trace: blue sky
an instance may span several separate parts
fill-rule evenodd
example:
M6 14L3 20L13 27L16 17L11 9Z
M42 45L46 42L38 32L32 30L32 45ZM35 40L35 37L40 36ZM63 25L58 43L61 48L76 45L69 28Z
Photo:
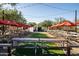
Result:
M78 15L79 13L79 4L75 3L76 4L69 3L71 4L66 3L68 4L64 3L60 4L62 3L48 3L50 4L46 3L43 4L39 3L34 3L36 4L32 3L19 3L21 4L17 4L16 8L21 11L24 17L26 18L28 22L37 22L37 23L41 22L45 20L54 20L54 18L61 17L63 17L67 19L67 20L74 21L74 10L78 10ZM79 14L78 17L79 19ZM9 8L9 7L8 6L8 8Z

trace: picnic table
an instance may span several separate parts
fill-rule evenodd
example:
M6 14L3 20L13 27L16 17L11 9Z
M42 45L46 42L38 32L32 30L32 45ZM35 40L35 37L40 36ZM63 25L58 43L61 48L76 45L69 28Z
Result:
M11 44L8 43L0 43L0 48L3 48L1 49L0 56L2 53L4 56L6 53L8 56L11 56ZM5 51L7 47L7 53ZM4 51L2 52L3 49ZM4 54L3 52L5 52ZM5 50L4 49L5 49Z
M35 56L37 52L37 49L41 48L45 48L46 49L47 48L48 49L52 48L51 49L55 48L59 48L60 47L49 47L45 45L44 46L44 42L53 42L51 43L55 42L58 43L62 42L66 42L66 40L62 40L49 38L14 38L12 39L13 43L13 47L16 48L23 48L23 47L18 45L17 43L26 42L30 42L34 43L34 46L33 47L31 46L32 47L28 46L24 46L24 48L29 48L33 49L31 48L35 49ZM37 43L37 42L40 43L42 43L42 46L38 46ZM62 47L61 48L65 48L63 47ZM42 53L43 53L43 52L42 51Z
M66 36L72 40L79 40L79 33L73 32L71 32Z
M49 42L55 43L53 42L58 43L63 43L64 46L64 42L66 42L68 40L58 39L46 38L13 38L12 41L13 42L12 45L14 46L18 46L17 42L18 43L25 42L29 42L38 43L36 42L40 43Z

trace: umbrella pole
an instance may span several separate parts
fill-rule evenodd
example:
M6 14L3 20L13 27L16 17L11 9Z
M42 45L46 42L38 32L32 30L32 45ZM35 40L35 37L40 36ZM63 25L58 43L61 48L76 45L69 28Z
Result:
M5 29L4 30L4 26L3 24L2 35L4 35Z

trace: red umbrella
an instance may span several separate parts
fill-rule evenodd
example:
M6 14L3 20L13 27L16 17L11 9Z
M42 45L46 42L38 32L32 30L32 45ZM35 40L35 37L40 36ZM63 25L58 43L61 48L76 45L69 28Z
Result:
M15 21L10 21L12 26L18 26L17 22Z
M65 21L58 26L77 26L73 23L68 21Z
M47 28L51 29L50 30L54 28L53 26Z
M23 27L24 28L26 29L32 27L30 25L24 24Z
M0 24L5 25L11 24L10 23L10 22L6 20L0 20Z
M64 26L75 26L77 25L73 23L68 21L64 21L64 22L51 26L50 29L55 28L61 27Z
M18 24L17 27L21 27L26 28L31 26L21 23L16 23Z
M10 21L13 22L11 23L18 27L28 27L30 26L22 23L18 23L14 21Z
M12 22L13 21L5 20L0 20L0 24L2 25L10 25L14 26L16 24ZM5 31L4 29L4 26L3 27L3 36Z
M64 27L67 30L72 28L68 28L73 26L77 26L73 23L68 21L65 21L60 24L60 27L62 27L62 26L66 26L66 27ZM66 27L68 27L66 28Z
M17 27L23 27L23 24L21 23L17 23Z
M29 28L33 26L27 25L28 29Z
M79 22L74 23L77 25L79 25Z
M17 26L17 23L15 21L7 20L0 20L0 24L2 25L6 25Z
M10 25L20 27L30 27L32 26L28 25L21 23L17 23L16 21L10 20L0 20L0 24L3 25Z
M60 26L60 24L55 24L57 25L53 25L49 28L56 28Z

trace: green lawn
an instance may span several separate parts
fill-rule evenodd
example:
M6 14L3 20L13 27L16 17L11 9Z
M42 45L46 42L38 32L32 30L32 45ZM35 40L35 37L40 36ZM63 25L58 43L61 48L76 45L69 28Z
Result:
M56 56L57 55L58 56L59 54L60 56L65 54L64 53L62 49L43 49L39 48L41 49L37 49L37 53L35 53L39 56L48 56L55 55ZM34 49L27 48L29 49L23 48L16 48L14 52L15 55L20 56L26 55L29 56L34 56L34 52L36 50ZM33 33L28 37L37 38L48 38L48 36L44 34L38 33ZM40 46L44 46L42 45L47 46L53 46L51 47L56 46L58 45L55 43L51 43L45 42L43 43L36 43L36 45ZM35 46L35 43L31 42L33 43L28 42L30 43L24 42L17 45L22 46ZM41 52L44 51L44 53Z
M29 35L29 37L34 38L49 38L47 35L39 33L31 33L33 34Z

